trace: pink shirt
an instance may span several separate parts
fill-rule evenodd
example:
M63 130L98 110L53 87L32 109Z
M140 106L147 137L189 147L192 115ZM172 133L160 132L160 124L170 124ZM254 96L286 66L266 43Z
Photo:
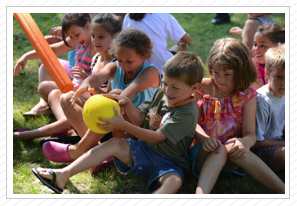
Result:
M257 77L258 79L262 79L264 84L264 85L268 83L265 72L265 66L264 64L260 64L256 62L254 58L252 59L255 64L257 72Z
M218 139L223 143L232 138L237 137L242 137L242 109L244 104L257 95L257 92L253 88L249 87L244 90L244 91L236 93L227 97L221 98L217 98L211 97L207 94L200 88L199 93L204 97L198 101L197 104L199 108L202 108L202 115L200 120L200 124L202 128L208 136L214 137ZM197 143L195 140L193 144Z

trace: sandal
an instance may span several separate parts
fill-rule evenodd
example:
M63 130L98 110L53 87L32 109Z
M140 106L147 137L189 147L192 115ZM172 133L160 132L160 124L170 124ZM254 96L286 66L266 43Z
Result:
M41 176L35 167L31 169L31 170L36 177L46 186L57 194L61 194L63 191L63 189L57 187L56 184L56 173L51 169L47 169L46 171L50 173L52 175L52 179L47 179Z
M23 115L24 117L33 116L48 115L53 113L50 107L47 107L47 108L40 110L35 111L31 111L23 113Z

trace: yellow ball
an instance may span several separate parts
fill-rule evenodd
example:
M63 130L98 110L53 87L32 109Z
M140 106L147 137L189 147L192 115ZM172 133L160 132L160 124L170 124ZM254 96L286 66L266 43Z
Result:
M118 103L114 100L108 98L98 94L91 97L85 102L84 106L82 111L83 119L87 127L91 129L92 131L100 134L104 134L109 132L111 131L105 131L99 128L98 124L96 123L103 124L107 124L97 119L100 118L98 117L105 119L112 119L115 115L113 108L114 106L120 113L120 107Z

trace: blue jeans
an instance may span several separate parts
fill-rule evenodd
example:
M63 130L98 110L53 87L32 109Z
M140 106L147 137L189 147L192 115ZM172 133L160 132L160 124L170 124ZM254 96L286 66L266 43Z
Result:
M150 149L144 142L138 140L132 139L124 139L128 143L130 148L130 152L134 161L134 166L124 164L118 158L114 157L114 162L119 171L125 174L132 174L143 175L148 177L148 185L147 189L150 194L160 187L156 180L162 176L168 173L173 173L178 174L182 182L184 177L184 169L181 167L170 158L159 154Z

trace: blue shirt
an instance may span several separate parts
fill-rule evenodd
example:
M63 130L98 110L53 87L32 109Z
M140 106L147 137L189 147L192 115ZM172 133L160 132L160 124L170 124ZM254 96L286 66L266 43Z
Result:
M152 64L151 64L146 61L143 64L143 66L141 70L137 75L130 83L126 84L124 82L124 78L125 74L118 64L118 61L116 61L117 65L117 70L112 80L111 81L111 89L120 89L124 91L133 81L139 77L146 68L151 67L157 67ZM154 88L150 87L149 88L139 93L134 95L134 96L131 100L135 107L138 107L141 103L150 98L151 98L154 93L158 88ZM161 83L161 79L159 75L160 85Z

